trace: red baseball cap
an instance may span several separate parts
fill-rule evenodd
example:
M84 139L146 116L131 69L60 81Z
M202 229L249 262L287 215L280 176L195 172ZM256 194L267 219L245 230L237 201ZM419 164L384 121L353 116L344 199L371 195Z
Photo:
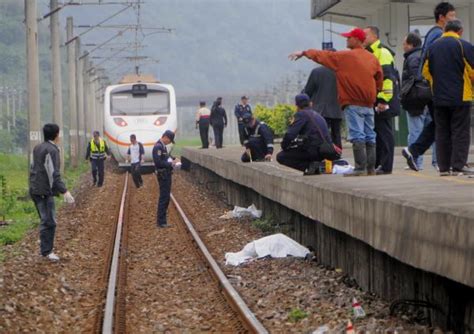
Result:
M362 42L364 42L366 38L366 35L364 31L360 28L355 28L350 31L345 33L341 33L342 36L347 38L352 37L359 39Z

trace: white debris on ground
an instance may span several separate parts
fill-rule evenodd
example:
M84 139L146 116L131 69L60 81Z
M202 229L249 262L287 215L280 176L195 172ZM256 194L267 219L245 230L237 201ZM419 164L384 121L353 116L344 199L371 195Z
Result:
M288 256L299 257L304 257L311 252L308 249L292 239L283 234L280 233L271 235L248 243L240 252L234 253L230 252L225 254L226 264L227 265L237 266L253 259L266 257L269 256L273 258L283 258Z
M243 218L247 218L247 217L255 219L261 218L262 214L262 211L257 209L255 205L253 204L247 208L236 206L233 207L235 208L231 211L226 212L225 214L218 218L224 219Z

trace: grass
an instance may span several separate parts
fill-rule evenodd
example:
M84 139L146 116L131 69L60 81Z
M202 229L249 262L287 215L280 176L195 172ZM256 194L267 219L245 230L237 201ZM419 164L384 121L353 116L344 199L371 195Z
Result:
M199 147L201 146L201 142L199 138L177 138L176 142L173 148L172 154L175 156L180 156L181 154L182 148L188 146L195 147Z
M288 320L294 323L295 323L303 319L308 317L308 313L298 308L295 308L291 310L288 315Z
M29 198L28 193L28 164L26 156L0 153L0 175L4 177L5 181L5 187L0 190L0 220L4 214L9 225L0 228L0 262L3 257L2 252L2 246L15 243L23 238L29 230L37 226L39 222L38 215L33 203ZM88 168L88 164L84 162L74 170L66 168L64 180L68 189L73 189L80 177ZM57 209L62 205L62 198L56 198Z

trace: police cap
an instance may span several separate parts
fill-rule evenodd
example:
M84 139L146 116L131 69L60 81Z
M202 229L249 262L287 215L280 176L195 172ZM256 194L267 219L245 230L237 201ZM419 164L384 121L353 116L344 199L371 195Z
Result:
M163 134L163 136L165 136L170 139L171 142L174 143L175 134L174 132L170 130L166 130Z

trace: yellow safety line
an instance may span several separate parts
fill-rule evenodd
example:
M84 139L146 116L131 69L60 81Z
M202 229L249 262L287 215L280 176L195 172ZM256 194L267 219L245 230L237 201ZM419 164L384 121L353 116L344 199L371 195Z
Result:
M439 180L444 180L444 181L461 183L468 184L474 184L474 178L471 182L471 180L467 180L459 179L459 176L442 176L444 177L438 176L433 176L429 175L421 174L418 172L395 172L392 174L399 175L405 175L418 177L423 178Z

